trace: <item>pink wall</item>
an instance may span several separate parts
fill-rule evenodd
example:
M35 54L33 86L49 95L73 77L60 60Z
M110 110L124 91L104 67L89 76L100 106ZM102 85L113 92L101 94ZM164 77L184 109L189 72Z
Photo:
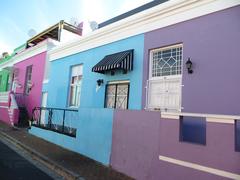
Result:
M0 121L1 121L7 124L11 125L11 120L10 122L9 114L8 109L9 111L8 106L10 104L6 103L0 103ZM18 109L14 109L13 116L13 123L16 124L17 124L18 120L18 117L19 113Z
M16 91L16 93L24 93L25 86L26 70L27 66L33 65L32 66L32 82L34 85L32 88L32 89L29 94L29 95L26 96L26 104L29 115L31 116L32 110L34 107L39 106L40 106L41 100L42 84L44 75L44 71L46 58L46 52L42 52L42 53L36 55L32 57L18 63L14 65L14 68L18 68L18 76L17 74L18 81L22 86L21 88L17 88Z
M0 103L1 108L0 106L0 120L5 123L8 124L10 124L10 121L8 112L8 108L7 107L9 106L3 106L2 105L4 104L2 103ZM4 107L5 107L7 108L2 108Z

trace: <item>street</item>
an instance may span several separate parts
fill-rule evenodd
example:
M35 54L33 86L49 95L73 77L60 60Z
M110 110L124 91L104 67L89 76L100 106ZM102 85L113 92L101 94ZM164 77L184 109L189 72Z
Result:
M0 143L0 179L3 180L28 180L32 179L37 180L50 180L53 179L32 164L14 151L7 146L1 142Z

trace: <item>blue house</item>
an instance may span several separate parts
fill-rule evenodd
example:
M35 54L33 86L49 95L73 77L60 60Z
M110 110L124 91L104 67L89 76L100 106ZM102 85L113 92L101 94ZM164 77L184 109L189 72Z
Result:
M100 24L98 29L81 38L59 46L49 51L49 64L42 91L42 107L36 107L33 112L33 125L29 132L44 139L84 155L137 179L188 179L216 179L223 178L240 179L240 170L235 165L239 163L240 139L240 115L237 106L240 95L236 92L240 87L236 80L239 75L237 68L239 64L237 50L239 40L239 21L240 3L234 0L227 1L221 0L191 1L187 0L179 1L161 1L154 1ZM231 52L227 57L224 49ZM227 67L229 71L225 74L222 73ZM225 83L229 86L221 90ZM229 93L227 99L224 91Z

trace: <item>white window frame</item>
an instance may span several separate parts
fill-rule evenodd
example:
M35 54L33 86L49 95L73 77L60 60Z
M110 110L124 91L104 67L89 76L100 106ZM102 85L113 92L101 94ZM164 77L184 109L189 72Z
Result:
M26 67L25 83L24 92L26 95L29 95L30 92L32 87L32 79L33 69L33 65L30 65ZM30 70L32 71L29 71Z
M180 44L172 45L155 49L150 50L149 53L149 78L147 82L146 91L146 108L144 109L153 110L158 110L161 108L159 107L155 107L151 105L149 101L150 101L149 92L150 83L153 82L160 82L166 80L171 80L178 79L180 80L179 95L180 93L179 107L178 111L181 112L182 106L181 108L182 95L181 97L182 91L182 83L183 65L183 45L181 42ZM181 72L181 74L173 75L161 76L153 77L152 74L153 59L153 55L155 52L162 51L173 48L177 48L178 47L182 47Z
M80 105L81 91L83 75L83 64L81 64L77 65L71 66L70 78L69 85L69 92L68 103L68 107L73 108L78 108ZM76 102L76 104L72 105L71 104L71 88L74 87L79 88L79 94L75 94ZM77 76L77 82L79 83L72 83L72 78L74 77ZM79 72L74 72L77 74L73 74L74 67L75 68L79 70Z

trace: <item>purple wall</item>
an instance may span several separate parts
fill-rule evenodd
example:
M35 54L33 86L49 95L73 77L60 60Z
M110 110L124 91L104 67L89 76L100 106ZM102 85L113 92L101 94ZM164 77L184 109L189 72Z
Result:
M153 31L145 34L145 45L143 89L143 107L145 107L145 98L146 94L145 90L146 82L148 78L148 74L149 50L152 49L179 43L183 43L183 63L184 67L183 76L182 105L184 112L223 114L240 115L240 92L239 94L240 85L239 81L240 75L239 67L240 67L239 53L240 31L240 23L239 19L240 15L240 6L228 9L181 23ZM189 75L185 67L185 63L188 57L191 57L193 64L194 73Z
M27 109L29 113L29 115L31 115L32 109L37 106L40 106L41 101L42 85L44 75L44 71L46 58L46 52L44 52L39 54L20 62L14 65L14 68L18 68L19 70L18 77L17 75L18 81L22 86L21 88L17 88L16 92L19 93L24 93L24 89L26 74L26 67L32 65L32 81L34 84L34 85L28 96L26 98Z
M207 123L207 130L206 134L207 144L206 146L193 144L189 143L179 142L179 120L163 119L160 118L160 113L156 112L138 111L130 111L116 110L114 114L113 136L112 145L111 165L115 169L137 179L162 179L166 180L179 179L185 180L187 176L190 179L207 179L205 180L225 179L222 177L211 174L188 168L187 168L158 160L159 155L167 156L173 158L198 164L234 173L240 174L240 153L234 151L234 124Z

